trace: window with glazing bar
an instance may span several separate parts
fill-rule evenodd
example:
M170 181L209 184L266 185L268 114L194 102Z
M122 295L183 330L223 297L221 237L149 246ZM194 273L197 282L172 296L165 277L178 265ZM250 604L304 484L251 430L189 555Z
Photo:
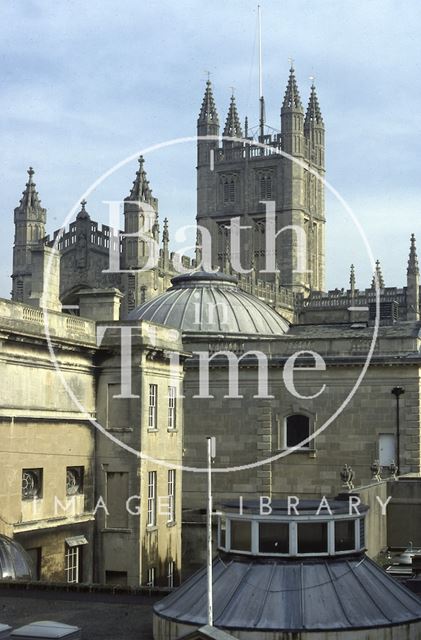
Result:
M156 525L156 494L157 476L156 471L150 471L148 474L148 489L147 512L147 525L152 526Z
M149 384L149 410L148 429L157 429L157 414L158 392L158 388L157 384Z

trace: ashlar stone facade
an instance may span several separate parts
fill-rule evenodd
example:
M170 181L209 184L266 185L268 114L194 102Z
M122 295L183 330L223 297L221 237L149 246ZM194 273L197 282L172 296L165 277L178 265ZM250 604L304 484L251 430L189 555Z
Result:
M0 533L16 538L28 550L34 560L34 578L59 582L98 582L129 585L152 584L165 586L178 583L181 571L181 517L183 408L179 390L183 377L182 357L178 367L170 366L170 353L182 354L182 346L169 329L144 323L131 323L131 355L132 385L132 398L122 390L121 355L122 345L120 324L112 319L97 325L92 320L26 306L20 303L0 300L1 377L0 440L2 444L2 464L0 470ZM151 388L157 388L153 403Z

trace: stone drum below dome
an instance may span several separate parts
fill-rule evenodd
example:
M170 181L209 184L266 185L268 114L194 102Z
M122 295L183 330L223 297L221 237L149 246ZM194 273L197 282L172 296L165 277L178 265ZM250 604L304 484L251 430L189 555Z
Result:
M274 310L258 298L243 291L239 288L235 277L220 273L209 273L201 271L195 271L190 273L174 277L171 282L173 286L164 293L144 303L132 311L128 316L128 320L144 320L172 327L185 334L210 334L237 335L261 338L273 337L285 334L289 327L288 323Z

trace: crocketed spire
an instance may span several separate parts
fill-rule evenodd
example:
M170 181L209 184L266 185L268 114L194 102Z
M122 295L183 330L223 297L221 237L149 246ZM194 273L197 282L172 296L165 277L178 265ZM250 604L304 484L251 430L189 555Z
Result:
M85 207L86 207L87 202L85 199L81 201L81 209L77 215L76 218L78 220L90 219L89 213L87 212Z
M212 85L209 79L208 81L207 79L205 92L199 116L198 123L215 124L219 124L218 114L216 108L212 90Z
M353 264L351 264L350 271L350 278L349 282L350 284L350 288L351 292L354 292L356 287L355 269Z
M414 233L411 234L409 258L408 262L407 275L419 275L419 267L417 254L416 247L416 241Z
M305 131L309 130L311 126L323 126L323 120L318 100L314 83L312 83L308 106L306 112L304 125Z
M41 202L33 179L34 171L32 167L29 167L28 172L29 178L24 191L23 191L19 206L15 209L15 213L20 213L31 214L31 217L36 217L45 218L46 210L41 206Z
M138 160L139 164L139 168L136 173L136 177L133 184L128 200L134 200L143 202L147 202L151 204L153 199L152 194L147 177L146 171L144 169L144 159L141 155Z
M303 111L303 108L295 76L295 71L293 66L291 66L290 71L288 82L282 106L282 110L298 110Z
M162 240L164 244L168 244L169 242L169 235L168 224L168 220L166 217L163 222L163 233Z
M223 135L229 137L242 138L243 136L240 120L238 114L236 103L234 94L231 97L230 104L223 133Z
M376 260L376 264L375 273L373 276L371 285L371 289L376 289L376 279L380 289L384 289L385 285L379 260Z

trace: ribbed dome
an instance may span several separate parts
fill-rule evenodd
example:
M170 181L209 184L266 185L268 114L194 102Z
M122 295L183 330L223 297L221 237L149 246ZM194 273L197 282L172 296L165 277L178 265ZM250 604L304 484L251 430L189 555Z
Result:
M188 274L177 276L172 279L173 286L164 293L138 307L129 314L128 320L144 320L173 327L187 334L201 333L236 334L254 336L271 336L282 335L288 331L288 323L269 306L254 296L239 289L235 277L219 273L207 273L200 270Z
M0 535L0 579L10 580L19 579L24 579L31 580L33 571L31 559L21 545L16 541L5 536Z

